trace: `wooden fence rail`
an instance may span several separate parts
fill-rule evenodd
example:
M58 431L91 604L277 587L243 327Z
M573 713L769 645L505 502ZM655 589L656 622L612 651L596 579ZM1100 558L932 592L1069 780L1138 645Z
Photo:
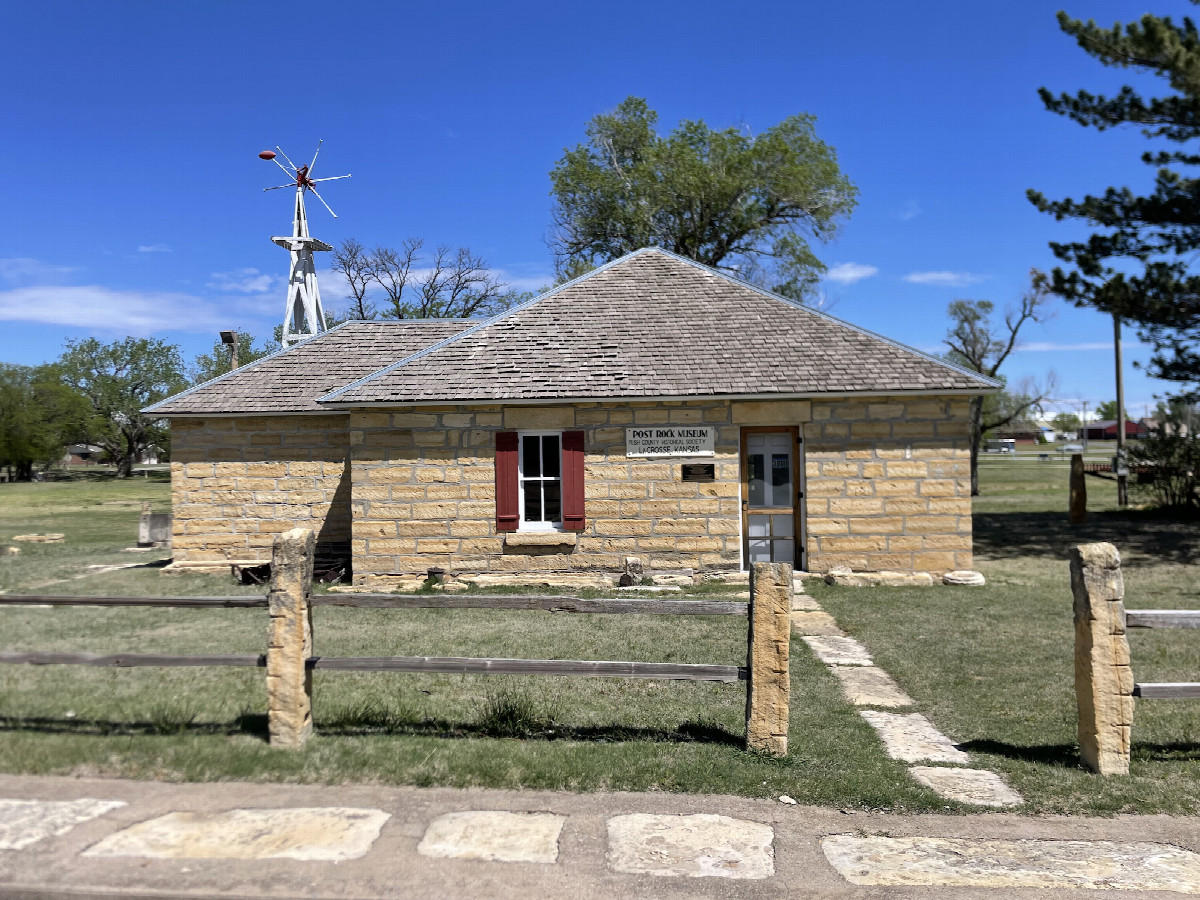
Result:
M295 529L275 539L269 594L225 597L86 597L66 595L0 595L0 605L202 608L268 608L270 617L269 646L266 654L107 654L0 651L0 664L101 666L105 667L182 666L264 667L267 671L269 729L273 746L302 747L311 732L312 674L314 670L432 673L612 677L725 682L747 681L747 747L780 756L786 754L789 682L788 659L792 573L789 565L755 563L751 575L751 602L713 600L602 598L588 599L549 595L333 594L312 597L314 536L310 530ZM476 609L545 611L554 613L735 616L749 619L746 666L625 661L432 657L330 657L313 654L312 611L315 606L393 609Z
M1098 543L1076 546L1071 553L1071 573L1074 598L1076 695L1079 714L1079 744L1082 763L1100 774L1128 774L1134 706L1133 699L1200 699L1200 682L1135 683L1127 637L1128 629L1200 628L1200 610L1125 610L1123 601L1124 589L1119 553L1112 544Z

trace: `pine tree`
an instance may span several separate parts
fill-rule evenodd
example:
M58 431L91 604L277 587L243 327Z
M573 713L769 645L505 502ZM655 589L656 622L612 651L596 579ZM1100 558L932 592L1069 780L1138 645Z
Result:
M1170 90L1164 97L1146 97L1127 85L1114 96L1098 96L1085 91L1055 96L1044 87L1039 93L1048 110L1100 131L1122 125L1140 126L1144 136L1176 145L1143 154L1142 162L1158 168L1153 191L1142 197L1129 188L1109 187L1103 195L1051 201L1034 189L1026 193L1037 208L1062 219L1082 219L1099 229L1084 241L1049 245L1057 257L1074 269L1054 269L1051 290L1071 301L1108 312L1137 325L1141 337L1156 347L1149 368L1151 374L1176 383L1193 396L1200 392L1200 275L1193 270L1196 252L1200 247L1200 181L1194 175L1200 154L1187 146L1200 137L1200 35L1190 17L1177 24L1167 17L1145 15L1137 22L1105 28L1090 20L1085 23L1059 12L1058 24L1084 51L1106 66L1130 69L1164 78Z

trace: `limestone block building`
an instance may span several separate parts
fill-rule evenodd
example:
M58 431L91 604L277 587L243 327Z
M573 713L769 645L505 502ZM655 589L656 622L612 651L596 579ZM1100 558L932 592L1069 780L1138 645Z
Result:
M437 567L453 575L615 574L627 555L658 571L737 571L758 560L785 561L816 572L841 564L860 570L942 571L972 567L968 440L968 399L999 388L995 382L661 250L640 250L486 321L351 322L150 407L171 422L175 564L188 565L267 560L275 533L300 525L314 528L324 551L350 555L355 583L381 585L410 581Z

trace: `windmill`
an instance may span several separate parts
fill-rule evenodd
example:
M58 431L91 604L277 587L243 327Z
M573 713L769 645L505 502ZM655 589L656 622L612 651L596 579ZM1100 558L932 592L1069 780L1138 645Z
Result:
M286 184L265 188L264 191L295 187L293 235L272 237L272 242L290 251L291 262L281 342L285 349L298 341L325 331L326 327L313 258L313 251L331 251L332 246L310 236L304 200L305 193L311 191L333 216L337 216L316 190L315 183L351 177L346 175L315 179L311 177L323 141L320 141L311 163L298 167L277 147L290 169L278 161L276 151L266 150L259 153L260 158L274 162L291 180Z

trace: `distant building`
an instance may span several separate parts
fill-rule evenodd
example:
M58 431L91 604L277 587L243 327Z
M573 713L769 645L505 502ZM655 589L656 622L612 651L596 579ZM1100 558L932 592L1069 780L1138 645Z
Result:
M1099 420L1087 424L1085 429L1087 440L1116 440L1118 433L1118 425L1117 420ZM1150 431L1144 420L1138 420L1126 419L1125 424L1125 430L1126 438L1141 439L1146 437Z
M81 443L68 446L61 461L62 466L91 466L98 465L106 453L101 446Z

